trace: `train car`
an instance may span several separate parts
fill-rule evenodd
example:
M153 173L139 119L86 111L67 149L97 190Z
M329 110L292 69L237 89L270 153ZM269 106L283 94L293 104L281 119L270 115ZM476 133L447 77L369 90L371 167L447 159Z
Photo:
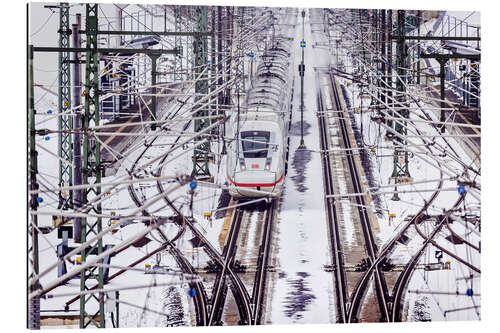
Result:
M231 120L231 134L235 139L229 144L227 162L227 177L230 187L229 191L232 197L238 198L251 197L278 197L282 191L286 171L287 157L287 143L290 118L291 82L293 65L290 52L292 39L278 34L274 39L271 47L265 51L262 55L242 109L239 114L234 114Z

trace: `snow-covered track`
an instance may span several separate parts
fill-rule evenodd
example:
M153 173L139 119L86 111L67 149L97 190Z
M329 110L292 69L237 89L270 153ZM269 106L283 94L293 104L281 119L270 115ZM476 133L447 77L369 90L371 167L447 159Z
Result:
M462 194L452 208L446 212L445 216L443 217L430 235L426 237L424 242L420 248L410 260L401 273L398 278L393 289L392 300L393 298L393 310L390 318L392 322L402 322L402 317L404 304L403 302L408 283L420 259L426 248L432 241L436 234L441 230L445 223L452 213L460 204L465 199L465 194ZM417 225L417 219L413 222Z
M341 105L336 83L333 74L329 73L330 82L332 89L335 109L343 112L338 113L339 119L339 123L347 159L349 168L349 172L353 188L355 193L364 193L358 169L354 159L351 142L349 136L345 118L347 115ZM366 202L363 195L357 195L355 197L363 234L365 241L365 247L369 263L372 264L376 259L378 250L371 226L371 222L366 207ZM378 266L374 268L375 282L375 287L381 313L381 321L389 321L389 315L388 292L384 276ZM361 303L352 303L349 313L348 322L357 321Z
M320 146L322 151L321 156L324 176L325 204L330 242L331 241L332 263L334 274L335 289L337 310L337 321L341 323L346 323L348 311L347 308L348 296L346 276L344 267L343 248L339 230L339 221L335 205L337 200L333 197L327 197L334 194L333 172L331 165L328 142L328 131L325 117L321 114L318 118L320 133ZM324 112L323 97L320 88L317 99L318 103L318 111Z
M265 302L264 296L266 284L267 272L269 262L271 253L271 246L272 234L275 211L276 200L274 200L267 206L264 224L264 230L262 234L262 238L259 250L258 262L257 269L254 281L252 300L254 307L252 322L253 325L260 325L262 319L264 300Z
M226 278L228 269L233 265L236 256L237 242L240 230L244 212L244 210L237 207L234 211L230 229L227 238L223 251L222 256L224 263L220 271L217 275L214 286L211 300L212 308L209 319L208 325L222 325L221 319L222 317L227 290ZM241 315L239 324L244 325L249 324L251 317L247 317L247 312L244 311L244 308L249 306L245 297L241 297L239 292L233 292ZM237 288L239 286L232 286L232 289Z
M185 230L185 224L179 224L179 231L175 237L170 241L161 230L158 230L160 236L166 244L169 251L172 255L183 272L189 274L198 275L196 271L181 251L175 246L174 242L181 237ZM208 321L207 304L207 295L203 283L198 278L198 281L190 283L190 287L196 289L194 300L196 312L197 324L199 326L206 326ZM131 168L130 174L133 174L134 170L142 158L158 137L154 137L137 158ZM128 187L129 193L134 203L139 207L143 206L143 202L139 198L132 183ZM150 214L147 210L143 210L142 215L149 216ZM176 142L180 139L180 135L176 141Z

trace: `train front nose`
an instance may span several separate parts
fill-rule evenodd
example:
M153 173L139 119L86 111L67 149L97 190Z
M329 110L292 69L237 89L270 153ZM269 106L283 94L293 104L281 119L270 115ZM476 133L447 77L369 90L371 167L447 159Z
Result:
M243 196L248 197L258 197L269 196L272 194L277 182L276 172L264 171L244 171L242 172L236 172L232 181L233 187L231 191L230 191L233 196L239 197Z

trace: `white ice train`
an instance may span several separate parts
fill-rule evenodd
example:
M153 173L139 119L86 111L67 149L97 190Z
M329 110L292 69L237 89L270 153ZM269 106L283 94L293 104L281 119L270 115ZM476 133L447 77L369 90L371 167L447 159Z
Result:
M291 38L278 35L274 38L273 46L266 50L262 55L253 79L252 85L248 92L240 115L234 114L231 121L231 136L238 139L229 143L227 162L227 176L230 187L229 191L232 197L238 198L247 197L278 197L282 190L286 171L287 157L287 146L290 118L290 111L293 66L290 52L291 48Z

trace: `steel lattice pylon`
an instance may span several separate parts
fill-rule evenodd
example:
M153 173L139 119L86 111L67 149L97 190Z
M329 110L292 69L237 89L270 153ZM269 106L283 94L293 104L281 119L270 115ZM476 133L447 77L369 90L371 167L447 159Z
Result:
M245 87L244 70L244 50L245 46L242 41L244 31L245 23L245 11L246 7L238 7L238 19L237 23L239 43L238 50L238 57L237 62L238 60L237 77L237 88L241 92L246 91Z
M195 84L196 102L202 98L200 94L205 96L208 92L208 85L207 72L205 69L208 60L207 53L208 42L206 36L196 35L194 45L195 66L194 70L196 82ZM192 175L196 177L208 178L210 177L209 164L210 142L207 142L194 149L193 162L193 168ZM207 6L196 6L197 24L197 32L207 33ZM204 119L196 119L194 123L194 131L199 132L210 125L210 120ZM197 117L206 117L209 111L207 107L203 107L202 109L197 111L195 115ZM197 138L195 141L201 140L201 138ZM199 104L194 108L199 108Z
M34 97L33 45L28 45L28 66L27 70L28 74L28 98L27 102L28 108L29 144L29 163L28 167L29 177L29 190L34 191L38 190L37 177L38 170L37 158L38 154L36 150L36 141ZM32 243L28 243L28 266L29 280L33 278L39 274L38 229L38 220L36 214L30 214L28 221L29 240ZM28 300L28 329L40 329L40 298L36 296ZM36 211L38 207L38 194L31 194L29 207L32 212ZM30 286L29 292L35 291L41 285L37 282Z
M183 69L182 59L183 55L182 52L174 57L174 81L179 81L183 79L182 73ZM175 31L178 32L182 31L182 24L181 26L182 18L182 7L177 4L174 8L175 26ZM182 50L182 36L175 36L174 47L179 50Z
M398 10L398 21L397 28L399 37L396 46L397 56L397 60L396 64L398 76L396 86L397 92L398 90L397 100L400 106L406 106L407 103L405 94L406 90L406 59L405 38L404 40L406 26L404 10ZM410 175L408 165L408 152L400 145L405 145L406 141L398 137L394 137L395 142L399 144L394 148L393 171L392 176L395 185L409 179ZM407 134L407 121L402 122L394 122L395 131L405 137ZM409 118L409 109L401 109L399 112L403 118ZM396 192L392 199L395 200L399 200L399 196ZM397 191L397 186L394 190Z
M71 108L70 71L70 52L59 52L59 56L58 60L59 66L59 74L58 78L59 82L58 97L58 156L60 157L59 164L59 186L65 186L72 185L72 143L71 132L73 125L72 116L68 114ZM59 28L59 47L64 48L70 47L70 36L71 32L69 20L69 3L60 3L59 9L60 13ZM72 200L71 191L64 193L59 190L59 202L58 209L69 209L72 205Z
M100 143L86 130L90 127L99 125L99 97L98 93L99 85L99 67L97 30L98 26L98 4L86 4L86 41L87 45L86 58L85 87L85 110L82 123L84 136L83 141L83 184L93 185L83 191L83 205L87 204L90 200L100 195L101 191L100 185L102 169L100 151ZM85 328L92 324L101 328L105 328L104 303L104 293L92 293L80 296L80 328ZM102 289L104 284L103 277L103 268L92 267L82 271L80 279L80 291L88 291L87 281L95 278L98 282L98 288ZM82 243L86 242L88 236L94 236L102 230L102 218L82 218ZM82 265L86 262L88 255L93 254L97 255L101 254L103 249L102 238L99 239L82 251L81 259ZM97 205L93 205L92 212L98 215L103 211L99 202ZM97 312L88 313L90 311L95 311L97 305Z
M194 65L194 55L193 48L194 38L190 35L185 39L186 45L186 53L184 71L185 69L185 80L189 80L192 79L192 72ZM194 31L193 20L193 6L186 6L186 12L187 18L183 21L185 21L185 31L192 32Z

